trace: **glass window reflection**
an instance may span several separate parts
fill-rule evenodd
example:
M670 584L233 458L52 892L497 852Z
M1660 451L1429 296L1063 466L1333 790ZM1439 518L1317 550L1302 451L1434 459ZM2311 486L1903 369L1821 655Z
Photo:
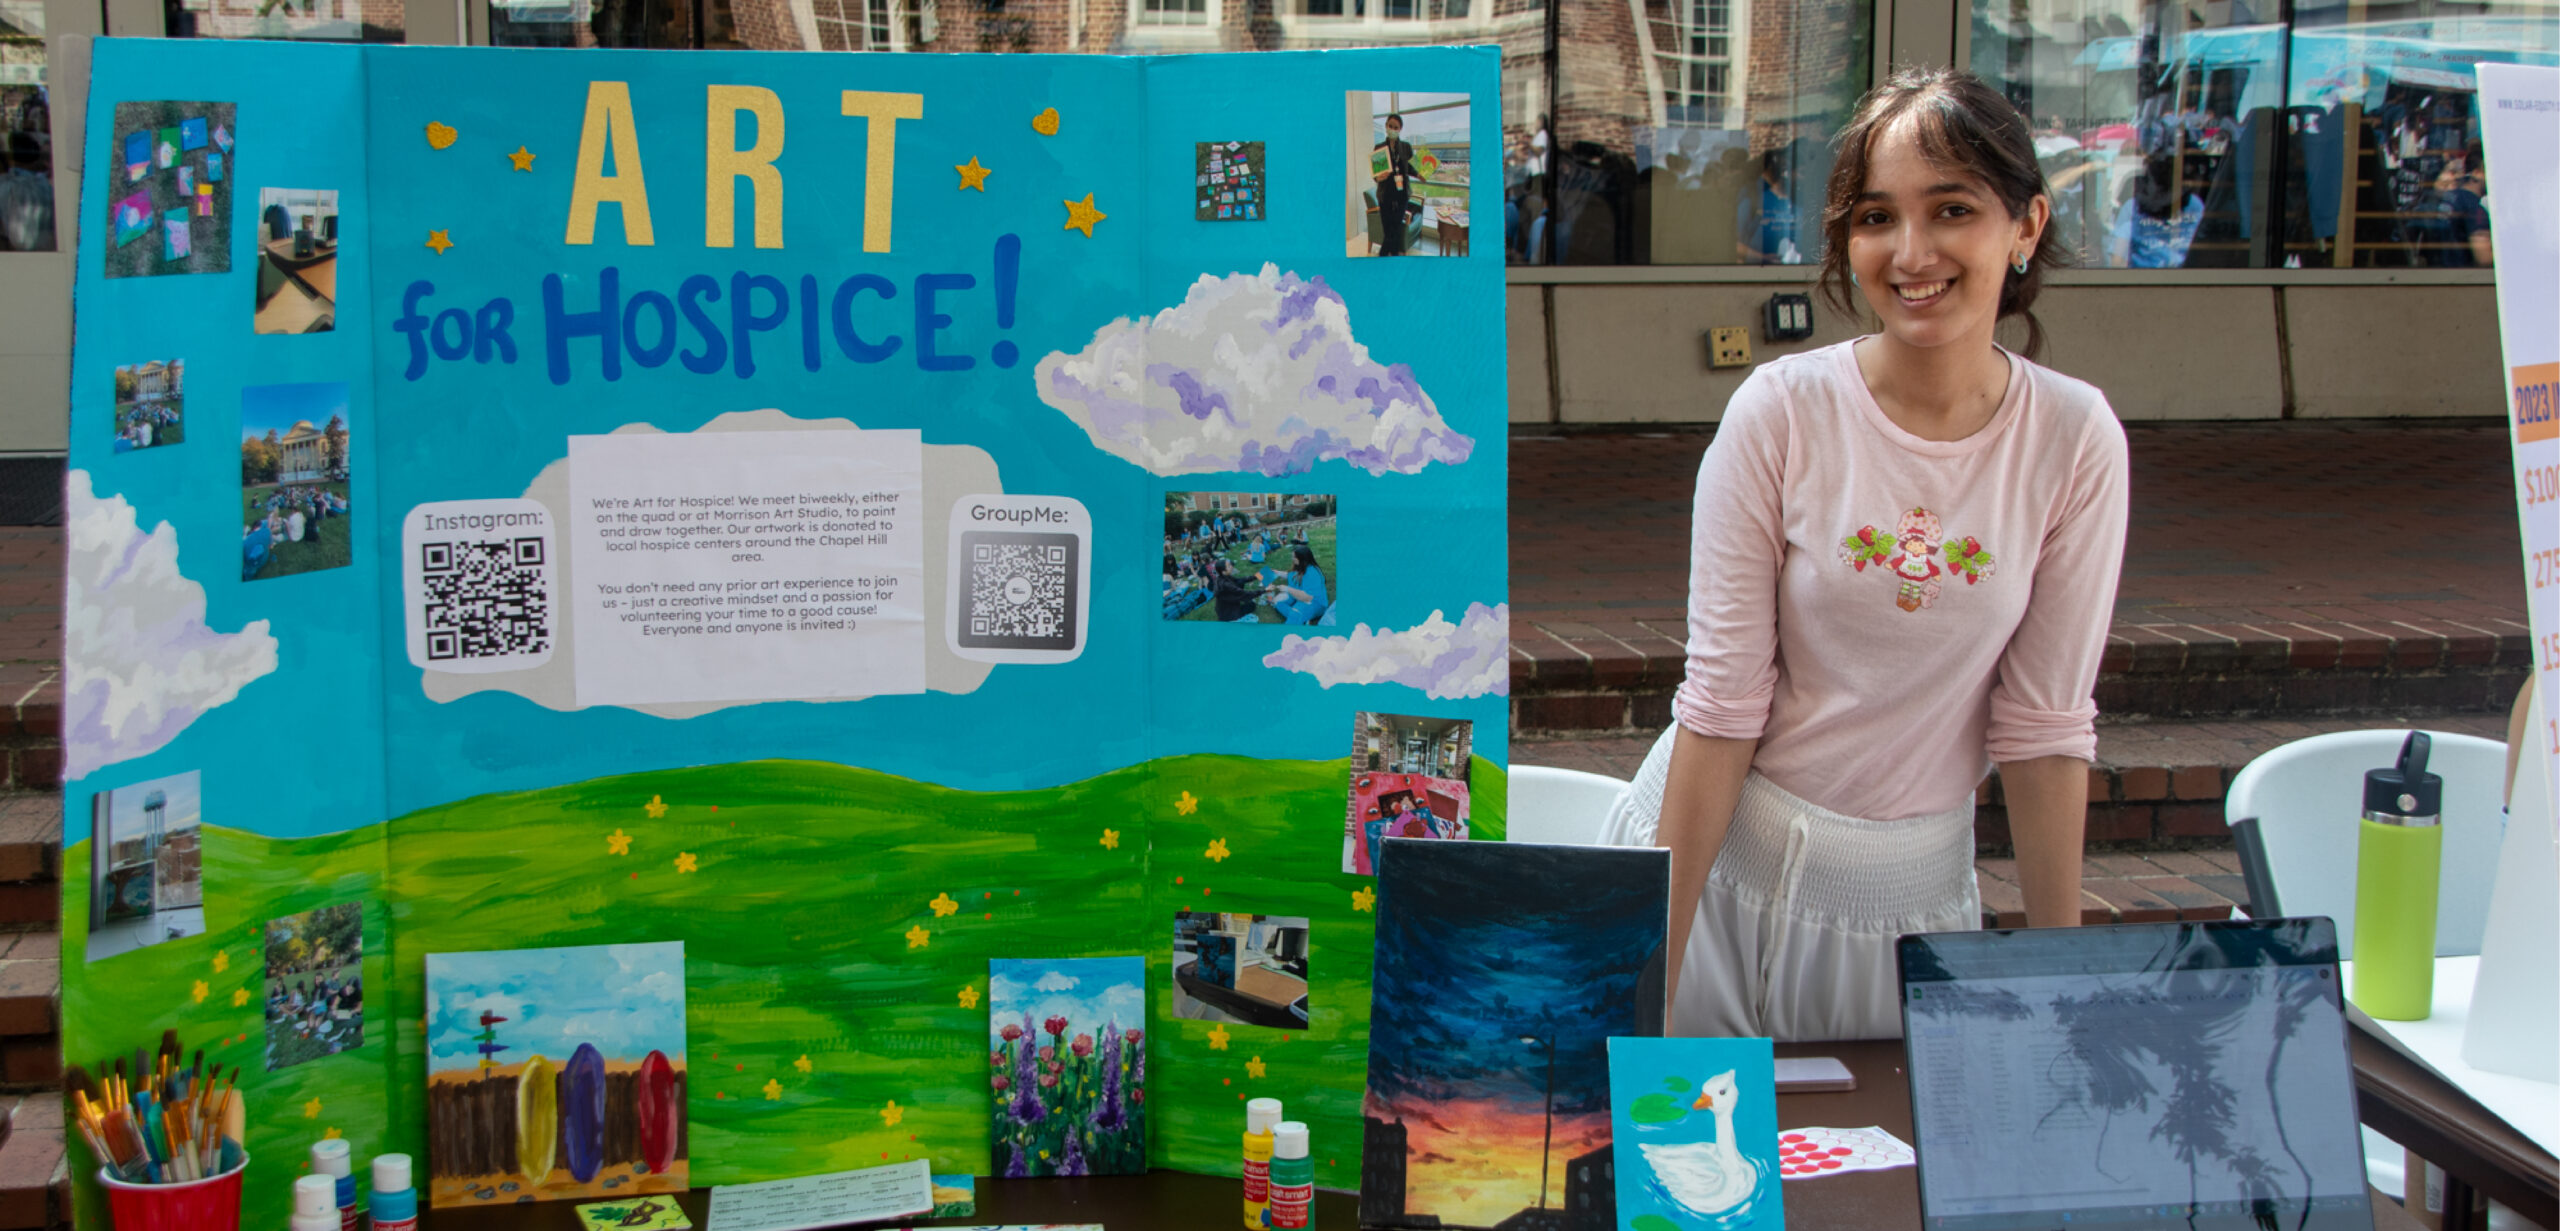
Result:
M2000 85L2030 118L2055 200L2057 225L2083 265L2114 268L2473 267L2488 264L2488 173L2480 156L2474 63L2484 60L2560 64L2560 3L2368 3L2363 0L2302 0L2290 8L2261 0L2219 0L2199 6L2140 0L1974 0L1971 68Z

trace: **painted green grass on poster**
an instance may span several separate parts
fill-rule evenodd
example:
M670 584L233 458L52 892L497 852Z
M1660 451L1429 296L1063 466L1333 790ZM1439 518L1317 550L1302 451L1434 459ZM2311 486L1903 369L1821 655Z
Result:
M244 1073L253 1105L245 1225L282 1225L288 1185L311 1141L335 1127L362 1157L394 1149L423 1154L422 959L429 952L667 940L687 942L690 1153L695 1184L731 1183L928 1157L938 1172L984 1173L987 1156L986 963L990 957L1146 955L1150 1002L1147 1097L1153 1165L1234 1175L1243 1096L1273 1095L1313 1126L1319 1184L1356 1185L1373 917L1354 903L1375 882L1338 873L1347 763L1176 757L1045 790L974 794L819 762L763 762L642 773L449 804L339 835L287 841L207 826L207 932L80 969L87 878L65 881L67 970L85 986L65 1003L66 1056L75 1063L154 1041L164 1027ZM368 907L364 1046L268 1075L264 1070L260 929L266 920L342 900L382 898L386 863L402 943L390 953L379 907ZM1289 1031L1173 1019L1168 977L1172 912L1185 907L1310 918L1310 1029ZM1477 759L1472 823L1479 840L1502 836L1504 776ZM83 1226L100 1226L92 1188L85 1191ZM86 843L65 854L68 867L86 868Z

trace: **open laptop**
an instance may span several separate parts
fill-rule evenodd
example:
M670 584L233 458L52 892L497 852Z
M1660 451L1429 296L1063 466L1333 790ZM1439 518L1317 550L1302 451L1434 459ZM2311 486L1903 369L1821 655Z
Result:
M1907 935L1899 939L1901 995L1925 1231L2373 1231L2332 924L2326 917Z

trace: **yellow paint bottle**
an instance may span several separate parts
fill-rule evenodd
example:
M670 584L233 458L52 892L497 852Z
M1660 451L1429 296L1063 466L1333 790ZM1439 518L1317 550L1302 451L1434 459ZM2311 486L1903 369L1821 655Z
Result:
M1284 1118L1281 1101L1270 1098L1255 1098L1247 1103L1247 1123L1243 1141L1243 1181L1244 1185L1243 1226L1252 1231L1265 1231L1270 1225L1268 1220L1270 1168L1274 1146L1273 1130Z

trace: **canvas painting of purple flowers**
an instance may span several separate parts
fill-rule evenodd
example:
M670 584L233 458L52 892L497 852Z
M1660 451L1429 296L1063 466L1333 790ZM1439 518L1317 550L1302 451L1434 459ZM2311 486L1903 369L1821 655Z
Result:
M1144 1012L1144 958L1131 957L990 960L990 1003L991 1173L1005 1178L1138 1174L1146 1171Z

